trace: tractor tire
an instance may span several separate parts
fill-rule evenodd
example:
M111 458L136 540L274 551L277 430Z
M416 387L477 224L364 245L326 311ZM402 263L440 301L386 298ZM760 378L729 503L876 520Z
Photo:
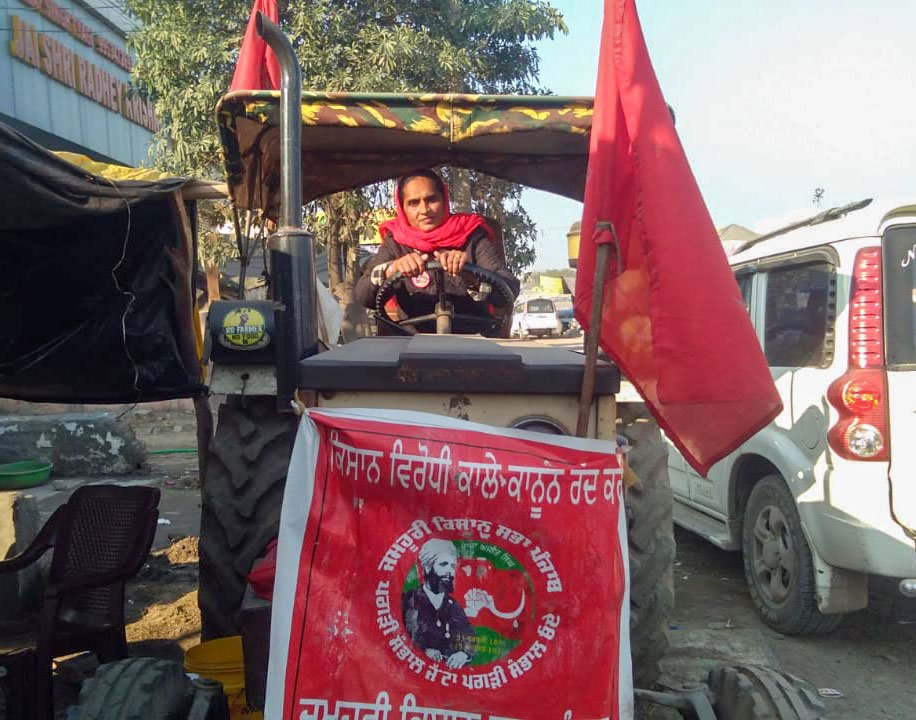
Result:
M660 662L668 648L667 629L674 602L673 567L675 552L672 512L673 502L667 468L667 451L657 424L643 404L621 402L617 407L617 432L627 438L631 447L628 457L629 465L640 481L626 491L630 583L630 643L635 687L650 689L656 684L661 673Z
M207 476L203 480L201 492L201 523L199 549L200 571L198 603L201 610L202 640L240 634L235 617L241 604L252 564L263 552L269 541L277 536L283 493L298 417L277 412L276 398L263 396L253 397L230 396L219 410L217 427L209 448Z
M746 665L731 667L721 667L710 670L707 680L717 720L817 720L825 715L826 709L815 689L800 678L768 668Z
M95 675L85 681L80 691L76 720L183 720L187 715L193 699L193 688L179 663L155 658L131 658L101 665L97 668Z

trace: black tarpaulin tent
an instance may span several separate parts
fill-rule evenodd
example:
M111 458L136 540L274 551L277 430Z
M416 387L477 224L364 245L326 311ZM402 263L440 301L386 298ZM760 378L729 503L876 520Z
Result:
M110 179L150 174L112 165L111 174L92 173L57 156L0 123L0 392L0 396L38 402L121 403L195 396L203 391L192 292L194 253L189 216L182 191L189 182L186 178L166 177L155 180Z

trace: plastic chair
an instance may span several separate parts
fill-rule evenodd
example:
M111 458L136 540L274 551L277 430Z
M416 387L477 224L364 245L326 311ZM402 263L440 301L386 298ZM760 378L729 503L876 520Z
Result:
M49 577L43 595L36 629L26 635L0 638L0 681L6 700L6 718L31 718L51 720L53 712L52 662L54 657L81 651L94 651L101 663L127 657L124 611L124 583L141 568L148 555L157 525L160 490L152 487L128 487L112 485L87 485L76 488L68 501L54 512L25 551L0 563L0 573L17 571L35 562L48 550L53 548Z

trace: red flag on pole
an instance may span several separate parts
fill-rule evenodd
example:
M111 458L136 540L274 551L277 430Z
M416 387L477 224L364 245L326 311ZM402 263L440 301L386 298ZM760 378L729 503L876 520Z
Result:
M230 91L243 90L280 89L280 68L277 58L265 41L258 36L255 25L258 12L262 12L276 24L279 20L279 16L277 0L255 0L243 40L234 75L230 87Z
M782 406L728 262L677 135L648 55L633 0L606 0L583 213L575 301L576 316L584 328L588 326L598 243L616 242L610 253L608 289L604 296L600 341L602 346L642 395L662 428L694 468L702 474L776 416Z

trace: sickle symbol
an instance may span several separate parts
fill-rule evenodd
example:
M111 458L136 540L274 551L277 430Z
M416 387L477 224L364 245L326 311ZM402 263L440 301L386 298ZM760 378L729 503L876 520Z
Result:
M465 611L468 617L476 617L481 609L486 608L490 610L492 614L501 619L510 620L517 618L523 611L525 604L525 593L522 591L518 607L512 612L502 612L495 607L495 603L491 594L480 588L472 588L465 593Z

